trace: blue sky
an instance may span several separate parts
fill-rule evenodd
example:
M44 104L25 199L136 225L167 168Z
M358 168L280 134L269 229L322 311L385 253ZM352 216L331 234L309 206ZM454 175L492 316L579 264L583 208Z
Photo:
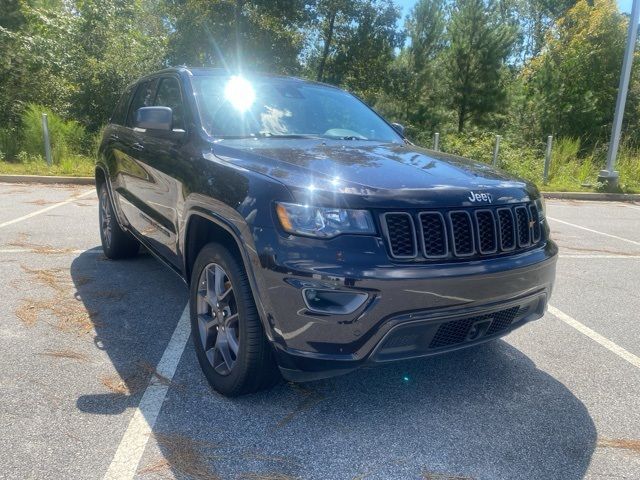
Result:
M402 15L402 19L408 14L415 3L417 3L417 0L395 0L395 3L401 6L403 10ZM621 10L626 12L630 12L631 8L632 0L616 0Z

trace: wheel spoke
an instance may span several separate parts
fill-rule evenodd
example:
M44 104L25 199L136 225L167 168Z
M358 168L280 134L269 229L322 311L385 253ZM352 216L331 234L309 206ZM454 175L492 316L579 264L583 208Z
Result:
M209 267L206 268L206 286L207 296L206 301L213 307L215 307L217 294L216 293L216 284L217 278L216 271L218 267L216 265L216 270Z
M229 286L226 290L217 296L218 303L219 302L227 302L228 300L229 294L233 292L233 290L231 286Z
M215 297L213 298L217 298L223 293L224 285L224 281L225 273L223 269L219 265L215 265L215 291L214 289Z
M216 335L216 329L217 321L213 317L199 313L198 318L198 324L200 336L203 348L206 351L210 349L212 345L213 339Z
M235 324L236 324L240 316L236 313L229 316L228 316L224 319L224 323L226 328L235 328Z
M235 363L231 356L230 347L228 341L228 337L226 332L219 332L216 338L216 343L215 345L216 353L220 353L219 354L223 361L227 370L230 371ZM214 367L218 367L223 366L220 364L218 365L214 365Z

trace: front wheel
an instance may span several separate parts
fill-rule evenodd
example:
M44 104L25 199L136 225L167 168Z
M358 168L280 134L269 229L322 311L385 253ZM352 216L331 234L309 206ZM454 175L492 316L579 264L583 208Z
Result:
M101 242L105 256L110 259L119 259L133 257L139 252L139 242L128 232L123 230L118 224L107 188L106 183L103 183L99 189L99 217Z
M279 373L254 302L250 285L242 264L224 246L214 243L210 243L203 247L195 261L190 286L190 309L193 340L199 363L208 381L217 392L230 397L254 392L272 386L279 378Z

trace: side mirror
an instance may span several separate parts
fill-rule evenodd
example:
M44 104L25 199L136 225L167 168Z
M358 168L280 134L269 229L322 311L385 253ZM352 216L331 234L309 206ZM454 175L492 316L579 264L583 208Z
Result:
M396 123L391 123L392 127L400 134L403 136L404 136L405 128L402 124Z
M155 106L151 107L141 107L136 111L134 124L136 128L158 130L172 130L173 113L171 108L162 106Z

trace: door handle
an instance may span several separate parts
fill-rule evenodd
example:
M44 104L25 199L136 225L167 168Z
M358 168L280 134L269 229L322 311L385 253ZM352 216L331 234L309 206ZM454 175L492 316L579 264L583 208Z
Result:
M144 150L144 146L141 144L137 142L132 145L132 149L137 150L135 151L140 151Z

